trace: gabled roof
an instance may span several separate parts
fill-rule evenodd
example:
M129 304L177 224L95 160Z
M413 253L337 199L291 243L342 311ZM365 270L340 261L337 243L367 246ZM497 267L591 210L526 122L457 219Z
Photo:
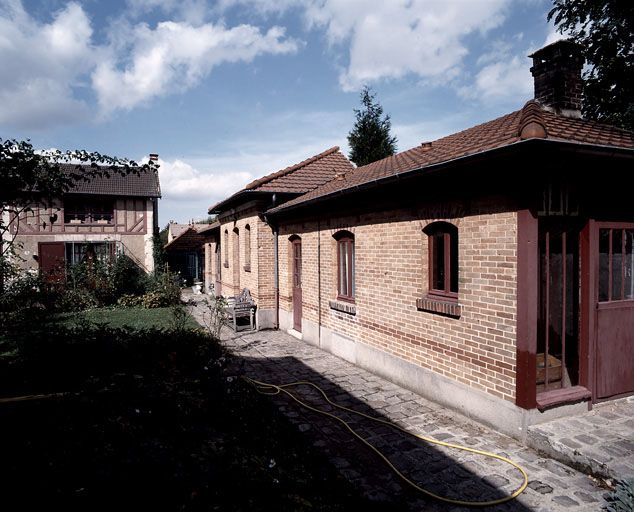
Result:
M65 193L67 194L110 195L140 197L161 197L161 195L158 172L141 168L138 168L126 175L122 175L114 172L110 172L110 177L94 176L87 181L77 180L74 187ZM85 169L87 173L92 167L86 165L60 164L59 167L64 172L75 175Z
M555 141L572 142L587 145L634 149L634 133L611 126L592 121L561 116L545 110L535 101L531 100L522 109L493 120L400 153L358 168L338 179L329 182L303 195L272 209L267 213L274 213L302 205L307 202L312 202L352 188L408 172L419 171L424 172L426 168L471 156L507 146L530 139L541 138Z
M210 224L179 224L171 223L170 227L175 226L176 230L172 232L175 237L163 247L167 250L201 250L203 245L208 239L209 233L220 226L219 222L214 222Z
M242 189L228 198L210 207L209 213L221 211L229 203L241 196L247 196L251 192L261 192L299 194L303 194L333 180L336 176L346 174L355 168L339 150L340 147L336 146L296 164L282 169L251 182Z

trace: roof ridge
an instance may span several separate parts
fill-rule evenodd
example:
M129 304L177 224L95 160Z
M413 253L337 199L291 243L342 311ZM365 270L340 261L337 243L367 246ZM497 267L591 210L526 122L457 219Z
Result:
M244 188L244 190L252 190L277 178L287 175L324 157L339 151L339 146L335 146L320 153L291 166L285 168L248 183Z
M519 122L518 134L519 138L523 140L531 138L548 138L547 124L543 116L543 110L540 104L534 100L529 100L524 106L521 111Z

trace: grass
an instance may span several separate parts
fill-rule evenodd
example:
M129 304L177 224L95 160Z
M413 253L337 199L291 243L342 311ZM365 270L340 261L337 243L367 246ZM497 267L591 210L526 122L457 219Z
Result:
M311 511L378 510L359 495L312 445L279 413L270 400L224 370L238 366L222 348L198 329L157 330L147 326L167 325L170 310L133 310L94 310L72 318L37 327L15 340L19 356L0 359L0 394L5 396L56 391L73 391L65 395L46 399L0 404L0 422L4 434L0 438L0 479L3 489L3 508L25 510L59 507L68 510L167 510L192 511L207 510L258 511L276 510ZM76 321L84 317L92 321L108 321L108 326Z
M149 328L162 329L168 329L174 327L174 320L173 307L147 309L140 307L131 307L129 308L98 308L76 313L65 313L58 316L57 320L63 325L69 326L78 325L85 321L101 324L105 324L111 327L127 327L133 329L145 329ZM189 328L196 328L198 325L192 317L188 316L184 327Z

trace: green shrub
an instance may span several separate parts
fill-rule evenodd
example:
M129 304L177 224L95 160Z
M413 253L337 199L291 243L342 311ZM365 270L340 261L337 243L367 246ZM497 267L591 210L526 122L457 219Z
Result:
M86 288L71 289L73 288L65 290L61 297L61 304L59 305L63 311L69 311L73 312L86 310L98 307L100 302L94 292Z
M111 269L110 276L114 293L117 299L123 295L141 295L147 291L148 280L144 271L131 259L125 255L119 255L114 261Z
M140 296L125 294L120 297L117 301L117 305L124 307L135 307L141 305L142 301L142 296Z
M625 479L623 480L617 480L615 490L606 497L606 501L609 503L603 509L611 512L630 512L634 510L634 479Z

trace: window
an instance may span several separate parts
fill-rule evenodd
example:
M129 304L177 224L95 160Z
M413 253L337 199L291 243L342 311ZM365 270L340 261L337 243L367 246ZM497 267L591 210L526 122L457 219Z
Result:
M599 234L599 301L603 302L621 300L629 300L634 299L634 229L627 229L612 228L608 229L600 229Z
M458 230L456 226L445 222L436 222L427 226L423 231L428 237L429 295L444 299L457 300L458 294Z
M354 235L346 231L335 234L335 238L337 241L337 281L338 299L349 301L354 301L355 293L355 260Z
M113 224L114 220L114 204L112 200L95 198L73 198L71 197L64 200L64 224Z
M228 230L225 230L224 235L224 267L227 268L229 267L229 237Z
M247 273L251 271L251 232L250 227L248 224L245 226L244 243L244 269Z
M115 249L115 244L111 242L85 243L79 243L69 242L65 244L66 258L66 263L69 265L74 265L85 262L93 261L106 262L114 257Z

